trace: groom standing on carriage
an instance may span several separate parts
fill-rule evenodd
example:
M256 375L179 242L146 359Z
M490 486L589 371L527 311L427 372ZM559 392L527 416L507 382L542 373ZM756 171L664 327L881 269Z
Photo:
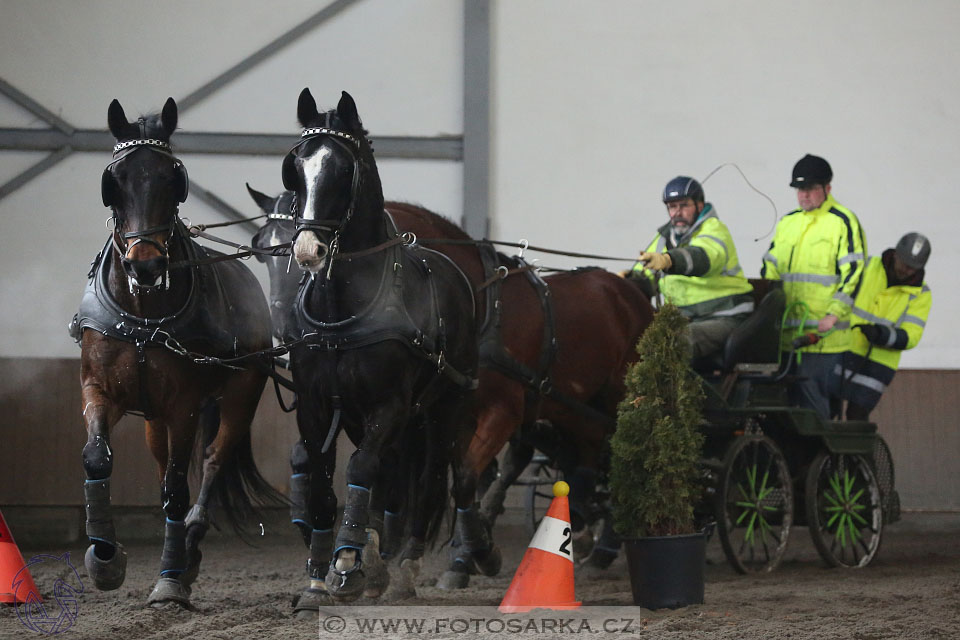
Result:
M754 309L752 286L746 278L740 265L732 236L724 223L720 221L711 203L705 202L704 191L699 182L689 177L679 176L666 183L662 198L670 218L669 222L658 229L657 235L625 276L638 282L654 294L658 287L666 302L675 304L690 321L688 335L694 359L710 356L722 349L728 336Z

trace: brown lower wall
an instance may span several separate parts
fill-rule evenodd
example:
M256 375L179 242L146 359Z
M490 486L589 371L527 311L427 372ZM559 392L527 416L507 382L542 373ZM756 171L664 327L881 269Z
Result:
M81 452L87 437L81 418L78 359L0 358L0 505L83 505ZM960 430L956 426L956 416L960 414L960 370L909 370L899 372L872 417L888 442L895 460L896 482L904 509L960 510ZM144 441L142 419L126 416L114 430L111 445L115 455L111 503L122 506L155 506L159 504L158 472ZM271 384L267 386L253 426L253 447L260 472L278 489L286 493L289 475L289 450L297 436L294 415L282 413L277 404ZM343 462L352 449L340 445L339 456Z

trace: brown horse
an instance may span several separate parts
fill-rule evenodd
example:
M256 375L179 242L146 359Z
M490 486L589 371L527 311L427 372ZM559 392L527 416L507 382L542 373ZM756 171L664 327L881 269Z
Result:
M101 186L104 205L112 208L113 231L94 262L89 282L70 331L81 344L82 403L88 438L83 451L88 547L84 562L95 585L102 590L119 589L125 577L126 555L116 536L110 509L110 486L113 458L109 432L125 412L138 411L144 415L147 444L157 463L166 527L159 579L147 602L154 604L173 602L189 607L190 586L197 575L201 558L199 544L209 526L211 497L220 502L229 521L237 528L252 511L251 497L278 498L258 472L251 457L250 426L267 376L260 370L243 366L244 356L271 347L269 310L253 273L236 261L208 263L216 255L194 243L178 216L179 203L187 199L187 172L168 142L177 125L177 104L169 98L161 113L129 123L117 99L108 107L108 125L117 142L112 162L104 169ZM197 440L206 445L200 494L191 510L187 475ZM212 399L219 399L219 421L200 421Z
M501 280L499 295L487 296L487 289L478 290L491 274L480 253L491 247L473 241L458 225L419 206L390 201L385 206L401 231L414 232L422 243L448 255L465 272L474 285L481 318L487 318L481 331L489 348L482 350L477 396L478 428L468 450L468 464L479 477L507 442L514 438L503 473L486 493L480 513L490 527L497 516L507 487L518 477L536 445L560 459L568 475L589 477L603 471L606 442L612 431L617 403L624 393L623 379L628 365L636 358L635 343L654 315L649 301L636 286L602 269L583 269L545 277L552 313L545 309L543 289L521 272ZM461 553L439 583L442 588L465 588L473 570L492 576L500 567L495 563L477 563L476 558ZM299 275L285 274L287 260L266 258L271 272L271 305L282 306L292 301ZM294 228L282 211L257 232L252 245L264 247L290 241ZM386 512L383 551L390 552L402 525L394 507ZM579 496L571 495L573 507L584 504L590 481L575 484ZM263 210L274 210L282 195L270 200L262 194L256 199ZM556 341L555 358L545 360L545 333ZM506 256L495 256L495 266L512 262ZM502 365L513 358L517 366ZM539 378L535 386L529 379Z

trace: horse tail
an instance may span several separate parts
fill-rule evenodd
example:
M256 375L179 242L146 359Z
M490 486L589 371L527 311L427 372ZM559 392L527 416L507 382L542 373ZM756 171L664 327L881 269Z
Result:
M247 526L258 515L260 506L277 506L288 505L287 499L270 484L260 473L254 461L250 431L246 433L234 447L232 452L224 461L211 486L211 503L217 506L216 512L222 515L235 533L246 542L251 542ZM209 401L201 410L199 433L203 446L202 451L212 443L218 432L220 424L219 404L215 401Z

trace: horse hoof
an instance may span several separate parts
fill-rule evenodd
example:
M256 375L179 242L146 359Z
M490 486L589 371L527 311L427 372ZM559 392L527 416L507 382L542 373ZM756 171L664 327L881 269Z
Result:
M444 590L456 590L466 588L469 584L470 578L469 573L464 571L450 570L446 570L441 576L437 583L437 588Z
M381 560L377 554L376 560L366 563L364 569L367 573L366 584L363 591L363 596L370 598L379 598L386 591L390 584L390 575L386 563Z
M577 560L585 558L589 556L593 550L595 543L593 534L589 527L584 527L572 535L572 544L574 559Z
M162 607L169 603L174 603L189 609L193 609L189 599L191 591L189 587L181 583L178 579L161 577L158 581L147 600L147 604L153 607L158 608Z
M496 545L492 545L486 552L475 552L472 554L478 570L485 576L496 576L500 571L502 564L502 556L500 550Z
M127 557L122 545L117 543L112 557L107 560L103 560L96 556L94 545L89 546L84 557L84 563L88 573L97 589L104 591L116 590L124 583Z
M341 571L331 568L328 572L325 578L325 585L330 596L338 603L345 603L354 601L362 595L365 587L365 575L363 569L356 569L346 572Z
M326 590L322 588L308 587L297 597L293 604L295 613L298 618L309 618L311 613L315 617L318 613L320 608L326 606L331 606L337 604Z

